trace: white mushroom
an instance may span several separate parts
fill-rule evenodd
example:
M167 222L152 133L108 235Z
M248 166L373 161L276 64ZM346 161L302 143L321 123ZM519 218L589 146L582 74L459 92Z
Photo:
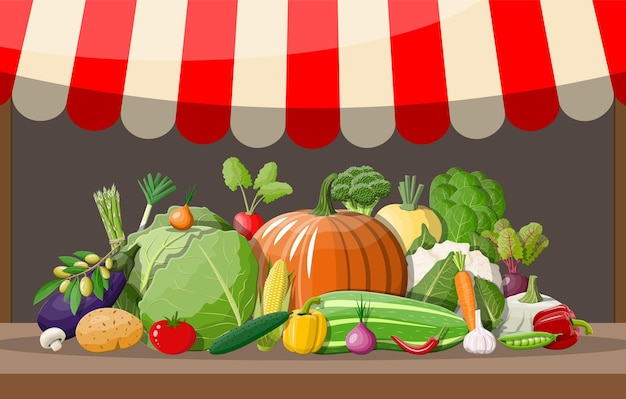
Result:
M62 347L62 343L66 338L66 334L62 329L55 327L51 327L42 332L40 336L40 342L41 346L45 349L51 349L55 352L59 351Z

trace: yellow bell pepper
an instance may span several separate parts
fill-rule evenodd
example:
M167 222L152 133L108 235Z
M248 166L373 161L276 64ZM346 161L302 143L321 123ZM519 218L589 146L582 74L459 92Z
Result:
M293 311L287 320L283 334L283 344L287 350L300 354L307 354L318 351L321 347L326 337L327 329L327 322L324 315L320 312L310 308L312 304L320 304L320 297L313 297L306 301L302 309L297 309Z

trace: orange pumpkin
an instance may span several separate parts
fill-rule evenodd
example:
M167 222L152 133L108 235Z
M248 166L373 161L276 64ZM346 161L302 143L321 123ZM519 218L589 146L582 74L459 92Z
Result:
M308 298L337 290L361 290L405 296L407 285L407 262L401 246L391 231L382 223L373 217L345 210L336 211L333 207L330 191L330 187L337 174L332 174L325 179L322 185L318 207L313 210L302 210L286 213L275 217L264 224L249 241L259 262L259 283L262 287L262 279L267 275L268 263L282 258L287 264L289 272L294 274L289 309L301 308Z

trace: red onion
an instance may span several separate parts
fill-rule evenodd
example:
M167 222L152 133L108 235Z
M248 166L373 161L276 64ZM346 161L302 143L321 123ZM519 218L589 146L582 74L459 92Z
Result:
M376 335L364 324L364 319L368 317L370 312L370 309L364 305L362 298L361 300L357 305L356 311L359 318L358 324L346 335L346 347L353 353L359 355L367 354L374 350L376 346Z

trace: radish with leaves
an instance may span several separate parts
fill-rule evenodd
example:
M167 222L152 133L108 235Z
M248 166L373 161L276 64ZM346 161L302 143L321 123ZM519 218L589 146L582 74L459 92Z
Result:
M359 319L357 326L352 329L346 336L346 347L353 353L359 355L367 354L374 350L376 346L376 336L365 324L364 320L369 317L370 308L364 304L362 296L359 303L357 302L356 312Z
M268 162L260 169L253 183L252 178L248 170L242 162L236 157L230 157L224 161L222 172L225 184L233 191L240 190L244 199L245 210L236 214L234 218L233 225L234 229L249 240L251 239L254 234L264 223L263 217L254 211L261 202L270 203L277 199L292 193L293 189L288 183L276 181L278 169L276 162ZM255 194L250 204L245 190L251 187L256 190Z
M538 256L549 245L549 241L543 233L543 227L538 222L532 222L523 227L517 232L512 228L508 219L502 218L495 223L493 231L483 231L482 236L488 239L494 247L498 255L506 265L508 269L508 273L504 274L502 280L502 285L504 296L507 297L527 291L528 283L528 277L518 273L518 267L520 263L528 266L535 261Z

